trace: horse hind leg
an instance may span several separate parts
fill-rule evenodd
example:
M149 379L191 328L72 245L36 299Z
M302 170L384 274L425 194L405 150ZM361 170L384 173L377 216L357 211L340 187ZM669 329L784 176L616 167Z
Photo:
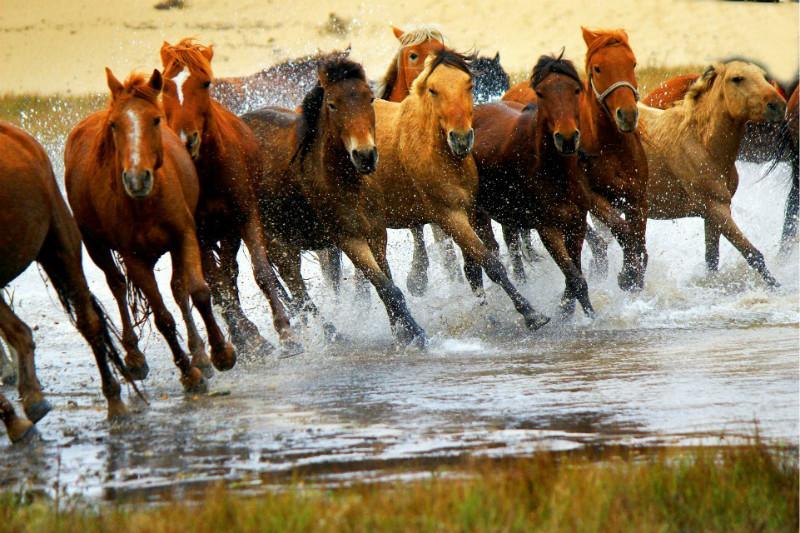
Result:
M598 229L591 225L587 225L585 239L591 251L592 257L591 266L591 270L598 279L605 279L608 274L608 241L601 233Z
M121 358L111 338L109 321L96 299L89 290L82 267L80 238L77 227L70 229L71 219L65 215L60 224L56 224L38 259L54 286L62 303L68 312L74 313L76 327L92 349L101 378L102 390L108 404L108 415L111 419L127 415L127 409L121 398L121 387L111 371L110 363L117 367L127 381L132 382L133 377Z
M318 251L317 254L320 265L321 273L328 284L333 290L337 297L340 293L342 274L342 257L341 250L335 247L331 247L326 249Z
M186 287L186 281L182 266L177 258L173 257L173 271L170 285L172 290L174 299L181 313L186 327L188 344L192 365L200 369L206 378L210 378L214 375L212 363L206 352L204 343L199 334L192 312L189 292Z
M458 260L453 241L438 225L432 223L431 227L435 243L440 245L443 254L444 264L449 277L450 281L457 282L463 281L461 273L458 267Z
M429 260L425 244L424 235L424 226L421 225L410 228L413 240L413 254L411 268L407 278L406 285L410 293L415 296L422 296L426 292L428 281L428 276Z
M524 283L526 279L522 257L520 242L520 235L521 229L504 225L502 226L503 236L507 246L512 266L512 271L517 282Z
M30 421L18 416L13 406L4 395L0 394L0 416L6 428L8 436L12 443L18 443L28 438L36 433L35 425Z
M705 257L706 265L708 272L717 272L719 267L719 248L721 233L721 229L712 219L707 217L704 220Z
M780 248L779 252L781 256L787 256L793 243L797 240L798 230L798 211L800 207L800 176L798 176L797 159L797 154L794 154L792 164L792 181L790 190L787 197L784 219L780 243Z
M41 385L36 375L34 359L34 350L35 346L30 328L16 315L0 295L0 328L5 338L18 355L19 367L19 378L18 389L26 415L34 424L45 416L52 408L50 404L45 398L42 392Z
M17 384L17 373L15 360L17 356L2 338L0 334L0 384L7 386L13 386Z

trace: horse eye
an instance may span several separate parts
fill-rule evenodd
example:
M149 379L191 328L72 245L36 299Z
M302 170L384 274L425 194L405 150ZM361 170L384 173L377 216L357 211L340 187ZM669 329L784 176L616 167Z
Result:
M438 96L438 91L435 90L431 88L429 88L429 91L432 96Z
M374 103L375 99L374 95L373 97L370 98L370 103Z
M210 87L211 83L210 81L207 81L203 83L203 87L204 89L208 89Z
M581 91L580 88L576 88L574 92L575 95L578 95L580 92Z
M594 72L599 74L601 71L599 66L594 66Z
M540 99L544 98L543 94L539 91L535 91L536 94L539 99Z
M328 108L332 111L336 111L337 109L336 105L330 102L328 102Z
M742 83L740 82L744 81L744 77L740 76L736 76L732 78L732 81L737 84Z
M155 117L153 121L154 126L158 126L160 124L161 120L161 118L159 117Z
M418 54L412 52L409 56L410 60L412 61L416 61L418 58Z

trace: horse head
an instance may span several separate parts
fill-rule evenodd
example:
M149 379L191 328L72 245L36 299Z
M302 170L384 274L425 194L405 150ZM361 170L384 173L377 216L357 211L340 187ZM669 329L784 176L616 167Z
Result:
M534 68L531 79L531 86L537 96L537 123L541 123L546 131L550 132L556 149L563 155L573 155L577 153L580 143L580 101L583 85L572 62L564 59L563 52L558 56L541 56Z

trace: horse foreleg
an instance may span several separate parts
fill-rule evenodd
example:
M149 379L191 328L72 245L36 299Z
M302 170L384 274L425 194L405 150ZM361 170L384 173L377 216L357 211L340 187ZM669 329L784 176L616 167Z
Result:
M583 243L586 238L587 228L588 224L586 219L587 213L584 212L581 217L576 217L566 228L564 232L565 244L570 257L584 283L587 283L582 270L582 257ZM594 310L589 299L588 290L588 286L585 292L579 290L576 296L581 304L585 314L590 318L595 318ZM582 286L584 284L578 283Z
M338 296L340 292L342 273L342 261L341 250L335 247L331 247L326 249L317 251L317 254L322 274L327 283L333 288L335 294Z
M607 276L608 270L608 243L599 230L587 223L585 235L585 239L588 244L592 254L592 258L591 267L597 277L604 280Z
M173 273L172 282L173 293L182 313L187 329L190 351L192 355L192 364L206 373L210 371L208 358L203 347L203 342L196 328L189 303L189 297L201 316L205 324L211 350L211 363L219 370L224 371L234 367L236 360L236 353L232 345L227 342L215 319L211 305L211 294L202 272L199 246L193 227L183 235L180 246L172 252Z
M51 406L42 393L41 385L35 373L34 352L35 346L30 328L17 316L0 295L0 328L5 338L17 353L19 364L19 378L18 389L26 415L35 424L51 410Z
M432 223L431 227L435 243L440 245L443 255L445 268L451 281L461 281L462 279L460 271L458 267L458 260L453 242L438 225Z
M581 272L579 267L575 264L567 247L565 236L561 230L551 226L539 227L539 234L544 245L565 277L565 288L561 302L561 310L562 316L571 316L574 312L576 298L580 302L587 316L594 317L594 311L588 296L588 285Z
M181 381L186 392L203 392L208 389L205 380L201 371L192 365L190 360L182 348L178 339L176 324L174 318L165 306L152 270L152 266L133 256L125 255L123 259L129 277L136 287L142 291L152 310L156 326L167 342L172 353L175 364L181 373Z
M618 228L609 227L623 249L623 267L618 277L618 285L622 290L631 291L641 290L644 286L644 277L648 261L648 253L646 247L646 235L647 209L646 205L633 205L629 202L625 210L625 214L628 225L628 232L620 234Z
M10 386L17 384L17 373L15 359L16 359L16 355L10 347L4 341L1 334L0 337L0 384Z
M526 277L521 255L520 240L520 234L521 228L502 225L503 237L507 245L512 267L512 271L517 282L525 283Z
M796 156L792 162L792 179L791 188L788 194L787 198L779 252L783 256L787 255L791 249L791 245L797 240L798 230L798 210L800 207L800 183L798 175Z
M706 214L706 220L718 227L721 233L743 256L751 268L755 269L763 278L766 283L771 287L777 287L780 285L767 268L763 254L751 244L741 231L733 220L729 205L717 204L710 207Z
M427 288L429 261L424 239L424 226L421 225L410 228L414 245L411 269L408 275L406 284L410 293L415 296L422 296Z
M245 225L243 239L250 253L255 278L258 285L267 298L272 311L273 325L285 347L289 347L293 350L300 349L293 337L286 309L279 297L279 284L278 280L267 255L266 240L258 216L254 215L249 218Z
M706 264L708 271L713 272L718 271L719 263L719 247L721 232L721 227L710 218L704 218L705 257Z
M349 238L340 242L340 247L353 263L373 285L384 304L394 333L399 342L406 345L413 343L421 345L426 344L426 336L424 331L413 318L408 309L403 294L381 268L376 259L367 241L363 239Z
M530 304L517 290L508 278L506 271L499 259L488 250L470 225L466 212L453 210L447 213L438 221L441 226L455 241L461 248L463 253L477 262L487 274L491 280L501 286L506 293L511 299L516 309L523 317L527 326L532 329L537 329L549 322L549 318L536 311Z
M122 326L122 345L126 352L125 363L132 378L138 380L144 380L150 371L145 357L138 346L138 339L135 332L130 314L126 281L113 259L111 250L95 242L90 238L86 238L85 242L87 250L92 260L104 273L108 285L117 304Z

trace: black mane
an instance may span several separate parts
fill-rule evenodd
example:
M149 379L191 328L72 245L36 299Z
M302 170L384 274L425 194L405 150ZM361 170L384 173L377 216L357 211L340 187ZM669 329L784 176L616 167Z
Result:
M316 86L306 94L301 105L301 116L300 137L297 150L293 156L292 161L299 156L301 164L313 145L319 133L319 123L324 97L324 89L318 80ZM318 68L319 75L325 78L328 84L333 84L352 79L360 80L367 83L365 72L361 65L349 59L342 52L335 52L321 59Z
M561 74L571 78L578 83L582 89L583 84L573 63L569 60L563 59L564 51L563 48L561 52L558 56L552 55L541 55L533 70L531 77L531 86L534 90L549 74L554 73Z

